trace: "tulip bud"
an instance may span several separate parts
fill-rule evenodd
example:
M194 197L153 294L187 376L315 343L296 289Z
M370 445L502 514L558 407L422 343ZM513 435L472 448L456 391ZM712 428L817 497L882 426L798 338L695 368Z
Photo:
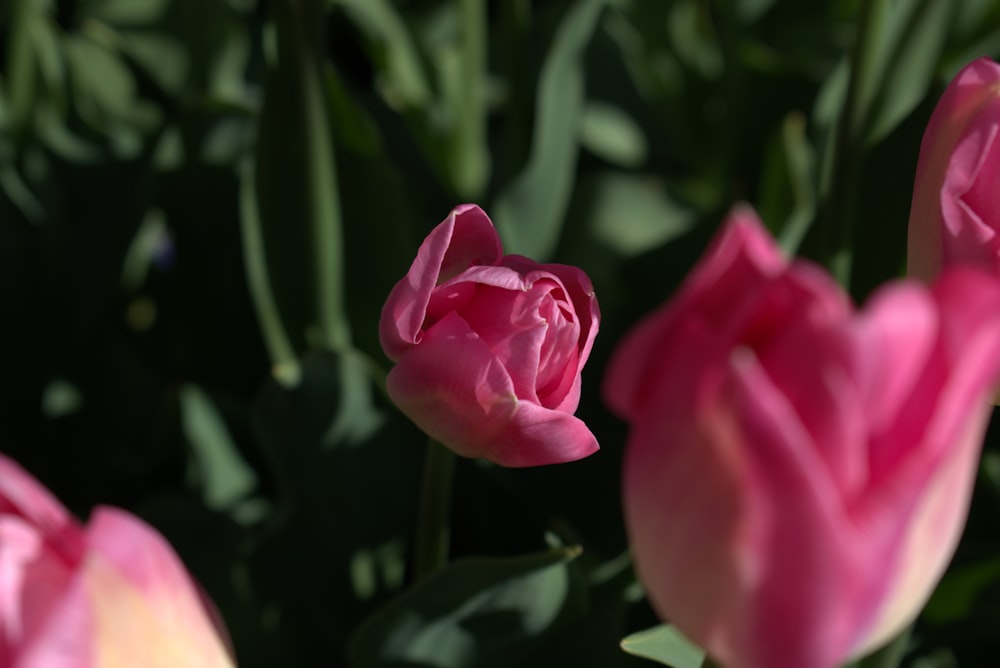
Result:
M499 236L486 214L476 205L461 205L426 237L407 275L392 290L381 313L380 340L387 355L396 363L387 378L387 391L394 402L421 430L463 456L484 458L504 466L532 466L577 460L595 452L599 447L592 433L574 414L579 402L582 371L598 331L599 309L590 281L579 268L557 264L540 264L522 256L503 255Z
M879 647L915 618L950 560L964 524L989 409L987 400L1000 375L1000 283L974 269L951 269L929 287L911 280L882 287L859 312L829 275L807 262L787 262L751 210L737 210L673 299L645 319L617 345L603 386L606 402L629 423L623 487L626 522L638 574L656 611L720 662L732 668L829 668Z
M922 141L910 214L908 246L908 273L928 281L944 268L957 264L972 264L1000 277L1000 202L997 198L997 185L1000 181L1000 141L997 136L1000 129L1000 65L984 57L972 62L959 72L944 92L931 117Z
M95 510L86 526L79 525L46 489L10 459L0 454L0 667L25 668L56 666L68 668L110 668L129 665L156 668L227 668L235 665L213 612L167 542L151 527L122 510L104 507Z

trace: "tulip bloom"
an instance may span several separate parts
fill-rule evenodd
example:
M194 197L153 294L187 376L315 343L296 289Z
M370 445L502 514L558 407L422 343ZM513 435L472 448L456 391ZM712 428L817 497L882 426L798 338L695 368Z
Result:
M928 281L943 268L957 264L972 264L1000 276L1000 202L997 198L997 185L1000 181L1000 65L985 57L972 62L959 72L944 93L932 115L922 140L910 215L908 245L909 251L908 272Z
M519 255L503 255L499 236L486 214L478 206L468 204L457 207L425 238L407 275L392 289L381 314L380 339L384 351L396 364L387 377L387 393L402 411L427 434L463 456L484 458L505 466L532 466L577 460L598 450L598 443L584 423L573 415L579 403L582 370L598 330L599 312L591 282L579 268L557 264L540 264Z
M123 666L175 668L223 668L235 665L214 618L203 597L166 541L148 525L122 510L104 507L96 509L86 527L79 525L45 488L7 457L0 455L0 666L14 668L109 668Z
M837 284L816 265L786 261L751 210L736 210L676 296L626 335L614 353L603 388L607 403L630 424L623 483L626 520L638 574L656 611L729 667L828 668L877 648L916 617L952 556L966 517L993 386L1000 375L1000 282L973 269L953 269L929 287L914 281L891 284L874 295L863 310L857 312Z

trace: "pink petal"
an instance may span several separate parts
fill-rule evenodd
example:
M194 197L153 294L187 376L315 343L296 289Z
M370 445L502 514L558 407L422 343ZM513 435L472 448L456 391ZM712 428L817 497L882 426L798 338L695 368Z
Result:
M118 509L103 507L93 513L87 531L91 550L85 565L85 575L96 637L96 666L140 665L182 668L230 667L234 664L213 620L203 604L199 590L170 546L157 532L133 516Z
M19 517L0 515L0 666L16 665L23 646L30 644L50 612L63 595L75 564L69 564L56 553L48 549L41 534Z
M500 260L502 253L499 237L487 215L475 205L465 204L455 208L444 221L434 228L421 245L418 254L405 277L393 288L382 310L379 331L381 345L389 357L395 360L419 340L431 294L435 287L472 266L481 265L494 265Z
M490 286L479 286L476 297L459 315L506 370L512 382L516 398L538 402L537 382L540 360L548 326L539 313L538 303L544 296L544 292L537 290L526 291L502 289Z
M398 407L426 433L463 456L484 458L506 466L536 465L579 458L596 450L596 442L580 421L571 416L542 408L530 402L517 400L509 373L479 336L456 314L450 314L428 331L420 345L407 352L390 372L387 379L387 390Z
M662 422L639 424L631 430L624 460L623 501L630 544L639 578L660 618L676 624L686 635L707 647L720 659L735 654L734 641L730 634L733 618L740 614L739 604L747 589L742 557L751 546L745 516L752 511L741 495L747 471L743 449L736 433L710 415L693 415L664 405Z
M0 453L0 514L14 513L23 517L45 534L57 534L63 531L66 525L75 523L73 519L59 501L43 486L14 461Z
M697 345L699 337L710 341L713 337L703 337L701 332L713 332L713 323L727 323L732 310L758 285L782 271L787 264L750 207L740 206L732 211L702 258L682 285L676 296L659 309L640 321L617 346L605 375L602 391L609 407L621 417L631 420L645 412L645 406L655 397L654 389L664 376L677 372L664 366L675 356L668 353L679 351L697 360L718 354ZM677 331L687 332L692 336L676 341Z
M870 571L879 567L869 544L856 541L838 488L795 412L780 391L769 380L751 352L735 351L731 379L723 404L733 407L732 424L747 444L747 472L741 498L749 507L747 519L751 539L745 566L752 594L744 600L748 606L733 624L739 629L736 647L743 650L738 656L719 657L731 665L763 668L778 665L800 668L834 668L843 658L843 649L877 611L859 607L867 582L857 576L863 567L866 575L879 577Z
M508 420L517 399L510 376L488 347L460 316L452 312L427 331L420 345L412 348L400 358L387 377L387 391L397 407L428 435L467 457L483 456Z
M871 478L869 486L877 489L895 470L899 462L914 458L914 447L924 442L927 424L938 409L940 391L947 380L948 371L939 352L940 315L928 292L911 284L894 284L876 293L850 328L854 344L855 375L869 426L868 458Z
M527 467L562 463L579 460L598 451L599 447L597 440L583 421L569 413L549 409L527 401L518 401L504 432L490 446L489 460L506 467Z
M976 216L968 217L970 210L955 198L963 196L972 184L984 149L976 144L990 140L990 125L995 126L1000 115L1000 66L987 58L979 58L963 68L948 86L934 110L922 140L911 206L908 234L908 273L928 281L939 272L947 257L980 255L978 262L984 262L991 271L996 268L996 258L988 258L975 248L974 239L981 238L985 230ZM957 157L952 154L968 132L972 142L965 145ZM984 178L983 187L988 187L989 180Z

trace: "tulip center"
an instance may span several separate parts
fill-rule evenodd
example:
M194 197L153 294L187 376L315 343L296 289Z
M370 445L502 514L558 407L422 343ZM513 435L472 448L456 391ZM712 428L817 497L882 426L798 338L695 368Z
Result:
M553 407L559 404L569 390L576 376L579 347L580 328L573 309L560 283L548 278L541 278L522 289L515 290L489 285L475 284L475 293L455 302L463 304L457 312L490 349L511 376L517 398L536 402L546 407Z

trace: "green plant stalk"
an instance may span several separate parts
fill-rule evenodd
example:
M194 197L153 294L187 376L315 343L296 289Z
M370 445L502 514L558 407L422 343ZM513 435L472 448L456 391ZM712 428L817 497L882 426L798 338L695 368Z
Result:
M487 20L485 2L481 0L458 0L462 29L460 65L461 91L454 103L457 118L450 167L457 192L463 197L475 199L481 195L488 177L489 165L487 156L485 86L487 63Z
M256 193L253 167L249 163L242 166L240 195L242 244L249 291L275 375L279 379L298 381L299 367L296 353L283 324L271 287L256 201Z
M20 138L32 120L33 107L37 93L37 75L35 45L32 38L33 0L14 0L11 15L10 40L7 52L8 68L7 86L5 91L8 101L7 120L8 130L14 138Z
M413 580L419 580L447 564L449 545L449 522L454 469L456 456L449 448L431 438L428 443L423 476L417 527L414 549Z
M857 37L851 53L848 89L837 127L830 186L827 192L823 216L819 222L820 228L821 260L842 285L849 288L851 272L851 246L853 242L855 214L861 167L861 153L867 123L881 73L876 63L879 52L879 38L892 0L869 0L860 4Z
M296 22L297 36L295 48L299 48L304 80L304 109L306 125L314 133L308 155L309 164L307 172L312 200L312 229L317 302L316 309L322 345L332 350L347 350L350 346L350 333L347 323L343 286L343 249L342 218L330 119L325 92L325 83L322 69L323 19L323 4L317 0L304 0L301 4L289 3Z

